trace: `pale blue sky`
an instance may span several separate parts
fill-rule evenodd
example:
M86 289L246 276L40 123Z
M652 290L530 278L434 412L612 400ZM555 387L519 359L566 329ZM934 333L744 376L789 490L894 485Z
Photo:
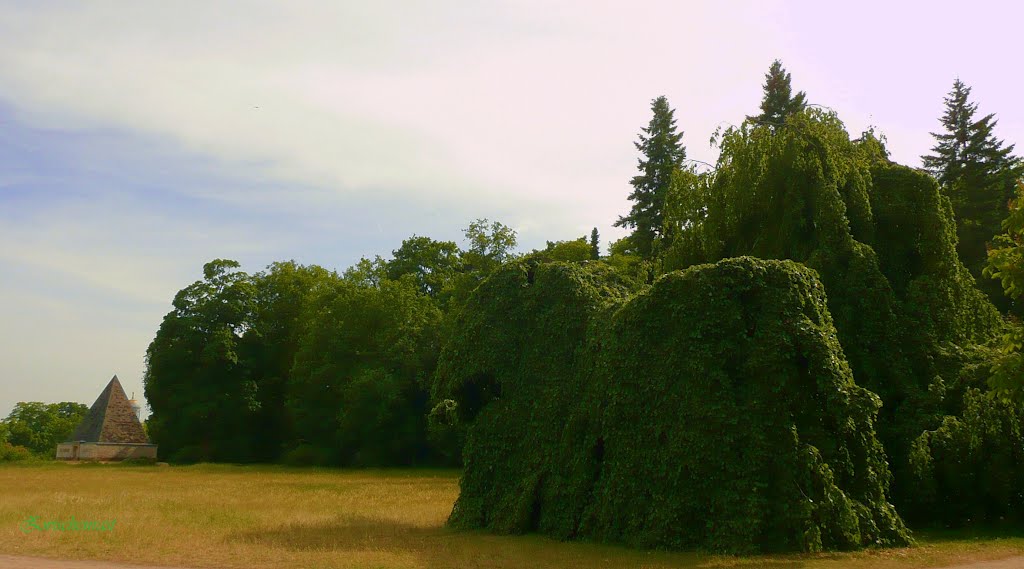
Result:
M859 2L837 8L823 2L566 2L549 0L488 2L245 2L173 2L0 2L0 417L19 400L92 402L112 374L117 373L126 389L141 395L144 353L176 291L199 277L203 263L217 257L237 258L250 272L285 258L342 270L362 256L386 255L412 233L455 240L469 220L486 216L518 228L524 249L582 235L596 224L605 238L622 236L610 224L629 208L626 200L637 157L631 143L648 120L650 99L665 94L675 108L690 157L710 162L716 157L707 140L715 129L757 111L764 71L779 57L810 101L835 108L853 133L873 124L887 136L895 159L914 166L929 148L945 95L957 75L972 87L981 111L998 113L998 136L1024 144L1022 7L1005 2Z

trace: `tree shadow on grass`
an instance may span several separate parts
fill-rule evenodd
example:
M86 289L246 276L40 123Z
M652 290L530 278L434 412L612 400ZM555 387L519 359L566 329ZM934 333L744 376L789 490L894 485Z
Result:
M430 527L425 528L402 524L393 521L360 517L352 517L310 524L292 523L269 529L240 532L230 535L229 540L262 544L294 551L327 550L345 551L386 550L405 552L414 552L431 548L434 542L443 539L448 532L442 528Z
M387 520L362 517L340 517L335 520L305 524L293 523L260 530L249 530L232 534L228 540L296 551L330 551L341 555L376 551L412 555L428 567L492 567L496 568L557 567L576 568L603 567L661 569L675 568L688 569L727 567L735 568L798 569L806 566L806 560L799 557L762 557L740 558L710 556L697 553L635 550L620 546L581 542L561 542L537 535L497 535L480 531L458 531L440 527L420 527Z

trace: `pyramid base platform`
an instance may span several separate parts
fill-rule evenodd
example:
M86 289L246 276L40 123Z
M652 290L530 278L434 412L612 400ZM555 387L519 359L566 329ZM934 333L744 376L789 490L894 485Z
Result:
M111 461L140 458L157 459L157 445L148 444L88 442L69 442L58 445L56 455L57 460L94 460Z

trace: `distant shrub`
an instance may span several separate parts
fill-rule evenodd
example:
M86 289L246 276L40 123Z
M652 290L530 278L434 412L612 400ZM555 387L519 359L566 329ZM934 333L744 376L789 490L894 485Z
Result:
M23 446L13 445L7 442L0 442L0 462L14 462L31 460L35 458L31 451Z

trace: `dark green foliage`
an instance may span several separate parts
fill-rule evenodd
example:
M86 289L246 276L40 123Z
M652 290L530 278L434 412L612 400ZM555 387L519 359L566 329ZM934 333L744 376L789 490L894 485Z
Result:
M957 261L955 228L949 201L940 192L934 180L908 168L885 162L876 162L871 169L871 205L875 220L875 249L878 253L880 268L892 292L893 318L884 326L892 327L887 337L881 333L863 336L842 336L848 354L862 349L861 368L890 366L873 375L879 379L871 383L867 377L859 380L877 390L887 404L882 413L884 437L897 477L895 492L898 505L905 509L914 507L901 490L914 488L912 484L905 484L908 447L923 429L935 428L945 413L958 412L963 393L951 394L946 403L932 393L936 379L950 386L956 385L964 367L973 365L976 355L951 355L977 344L990 341L998 331L999 321L996 311L973 285L974 281L967 269ZM881 338L899 348L869 344L870 338Z
M80 403L66 402L49 404L41 402L18 402L6 419L0 421L0 444L7 443L10 456L18 456L22 447L32 453L48 458L53 458L58 444L69 440L76 427L89 412L88 406Z
M684 211L701 211L675 223L674 240L665 257L666 269L742 255L800 261L817 270L828 292L828 301L846 354L860 384L886 397L903 382L907 367L901 354L896 321L897 306L873 250L851 235L855 225L865 240L871 240L875 227L869 198L870 169L834 115L813 110L791 116L785 130L745 126L726 131L721 142L722 152L717 172L713 175L680 177L679 181L699 188L690 194L707 199L701 210L692 205L680 208ZM854 224L848 217L847 212L856 213Z
M238 262L218 259L204 265L204 278L181 290L175 297L172 311L166 315L156 336L147 351L147 369L144 381L146 398L152 411L150 426L152 439L166 456L182 455L189 461L243 461L252 457L257 439L250 434L259 427L257 422L260 405L251 366L245 365L243 336L253 327L256 292L251 276L239 270Z
M703 250L687 251L686 255L710 260L743 254L769 258L807 259L813 251L824 248L847 254L851 249L850 221L846 217L847 201L863 212L858 220L861 225L871 223L864 205L869 201L864 168L856 163L859 155L835 115L816 111L794 115L786 129L777 133L765 127L753 127L748 124L726 131L720 140L721 155L717 172L703 176L676 176L677 184L690 185L708 184L708 189L680 194L694 196L693 203L677 209L687 212L685 217L665 220L676 238L693 233L693 242ZM667 268L677 265L670 250L666 256Z
M976 120L977 104L969 101L971 89L957 78L951 91L945 99L946 110L941 120L944 132L933 134L937 142L930 155L922 157L924 165L937 178L943 191L951 200L957 225L958 255L992 300L1005 311L1012 305L995 283L981 277L986 261L986 247L996 234L1001 233L1000 223L1006 215L1006 204L1012 198L1016 180L1021 174L1021 161L1012 155L1014 145L1006 145L994 135L993 130L997 123L992 113Z
M629 214L618 219L614 226L634 229L630 239L636 253L643 258L651 257L664 224L665 201L673 172L682 166L686 156L685 148L681 143L682 133L677 133L674 112L663 95L652 102L652 119L634 146L642 153L638 166L641 173L631 180L633 190L628 198L634 202Z
M302 266L292 261L275 263L253 276L241 271L236 261L216 260L204 266L204 278L179 292L147 352L146 393L153 412L149 422L150 435L170 461L286 462L292 464L374 465L459 464L464 425L435 423L428 431L429 391L442 336L453 315L480 281L503 263L515 257L516 231L500 223L479 219L464 230L469 246L464 252L453 243L415 236L404 241L392 259L362 259L341 276L318 266ZM583 240L549 246L554 259L590 260L590 246Z
M453 242L443 242L415 235L403 241L401 247L393 252L393 258L387 262L387 278L397 280L406 275L413 275L421 293L434 297L438 297L447 292L456 276L461 270L462 263L458 246Z
M461 253L461 272L457 274L451 286L451 297L450 302L453 306L447 308L457 310L484 278L504 262L516 257L514 250L517 244L517 234L513 229L497 221L493 222L486 219L479 219L472 222L463 232L469 247Z
M425 424L430 376L437 356L441 313L429 297L419 294L415 279L408 278L397 281L384 280L378 287L361 286L347 281L338 281L322 290L310 303L304 318L306 325L290 374L285 405L292 424L292 448L313 447L297 455L320 457L333 464L372 465L396 465L423 462L427 457ZM288 459L298 462L295 452Z
M964 399L965 407L960 416L946 416L937 429L925 432L915 441L911 455L915 507L929 513L928 521L935 524L958 526L971 522L1024 521L1024 411L1018 403L976 390L970 390Z
M587 242L585 236L579 239L571 241L547 242L545 250L535 250L527 256L533 259L554 262L579 262L588 261L593 259L593 246Z
M427 418L428 427L428 439L436 453L442 458L445 464L456 465L462 465L462 450L464 446L467 432L467 425L460 419L457 402L450 399L443 399L432 408Z
M306 267L290 262L273 264L267 272L252 276L237 270L238 263L218 260L204 267L205 278L180 292L148 352L146 393L152 409L151 433L164 455L177 462L223 461L238 462L285 460L295 463L311 461L333 464L408 464L425 459L428 378L436 361L439 312L431 298L421 293L412 274L394 282L385 278L375 286L346 280L317 266Z
M590 237L591 257L593 260L597 260L600 258L599 235L598 231L596 227L594 227L591 233Z
M902 307L902 311L917 337L930 343L953 342L959 344L989 341L998 323L998 316L984 297L973 285L973 279L964 266L957 261L955 228L950 203L940 192L934 181L909 168L887 163L876 163L871 170L872 185L871 206L875 216L876 249L880 258L880 266Z
M949 202L928 175L887 161L882 144L870 133L853 142L833 113L810 109L790 116L782 129L746 124L723 133L718 170L705 176L679 173L667 222L674 240L664 255L666 270L740 255L797 260L818 271L827 293L827 301L845 354L858 384L878 394L884 403L877 426L895 472L894 498L899 506L907 505L909 447L923 430L936 428L946 412L929 391L937 376L949 383L963 361L943 356L960 346L991 341L1001 326L997 312L973 286L973 279L956 257L955 227Z
M374 259L361 258L357 263L344 271L342 278L347 281L357 285L369 287L375 287L380 285L380 283L388 279L388 262L379 256L375 256Z
M256 307L252 326L242 340L242 364L246 366L255 385L258 408L253 419L251 437L254 441L252 455L245 460L274 461L278 459L286 443L292 439L291 424L285 405L289 378L302 334L307 326L306 316L309 300L338 280L336 275L318 266L305 266L289 261L273 263L267 271L256 274L253 279Z
M764 91L764 96L760 106L761 114L754 117L747 117L757 123L769 125L774 127L783 125L788 117L803 110L806 106L806 95L802 91L792 94L791 79L790 74L783 68L780 60L775 60L765 76Z
M988 263L984 272L985 276L999 281L1006 295L1013 300L1019 301L1024 295L1024 179L1018 182L1016 199L1010 203L1009 215L1002 223L1004 233L995 237L995 246L988 252ZM992 383L997 390L1013 392L1019 399L1024 399L1024 329L1019 322L1006 332L1002 340L1001 352L994 362Z
M829 293L829 305L858 382L879 393L887 403L893 401L888 395L903 391L910 362L903 352L905 346L916 352L947 342L987 341L994 334L999 320L991 306L973 289L971 280L956 258L954 227L948 202L939 194L936 184L925 175L887 161L876 140L869 135L853 143L834 114L811 110L791 116L785 129L776 131L747 125L726 131L721 140L722 153L717 173L697 179L679 178L681 183L709 188L694 194L707 197L701 215L668 219L676 228L676 240L666 255L666 269L748 254L764 258L789 258L817 269ZM679 206L679 210L693 212L696 206Z
M648 284L654 280L654 261L644 259L636 254L631 240L628 236L611 243L609 247L609 255L603 260L619 273L637 285Z
M474 421L464 453L466 469L451 523L459 527L484 527L503 532L538 531L561 538L589 538L641 546L702 547L728 551L813 550L907 543L908 534L886 498L888 471L882 447L874 437L873 420L879 406L878 397L855 385L831 324L823 288L813 272L793 263L743 258L665 275L650 290L627 301L629 289L613 271L599 265L514 264L492 276L472 297L460 320L459 333L443 348L437 388L457 400L464 419Z
M492 222L486 219L479 219L472 222L463 232L470 246L462 254L463 262L473 270L488 272L502 263L514 257L514 250L517 244L517 235L515 230L497 221Z

